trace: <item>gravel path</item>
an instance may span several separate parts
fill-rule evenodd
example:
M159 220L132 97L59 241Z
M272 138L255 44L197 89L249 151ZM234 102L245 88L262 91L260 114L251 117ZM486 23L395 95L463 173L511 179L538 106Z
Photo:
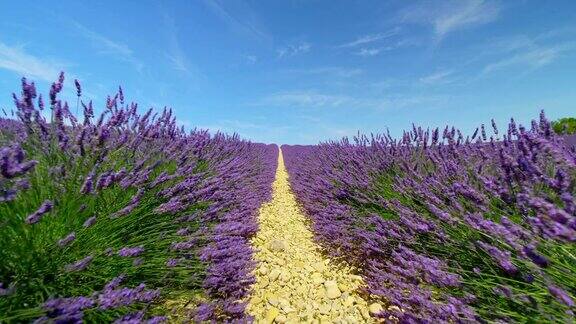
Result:
M308 220L300 210L289 185L287 172L285 168L281 151L280 151L276 176L273 186L273 197L271 201L263 205L259 212L259 220L260 230L251 242L257 251L255 257L258 263L255 273L257 282L253 287L253 293L249 301L248 312L255 316L257 323L299 323L303 322L314 323L323 322L350 323L373 322L369 314L381 310L381 306L377 304L368 305L356 292L357 288L362 285L362 278L353 274L350 267L340 264L336 264L321 254L319 247L313 240L313 234L309 228Z

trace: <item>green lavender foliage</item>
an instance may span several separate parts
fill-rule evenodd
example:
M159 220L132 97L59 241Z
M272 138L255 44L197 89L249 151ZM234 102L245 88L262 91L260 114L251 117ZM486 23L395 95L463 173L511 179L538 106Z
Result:
M147 190L139 205L127 215L116 218L109 217L125 207L136 192L136 188L124 189L117 183L105 189L86 195L79 195L84 179L92 171L100 172L125 168L129 172L139 160L143 158L142 154L121 147L109 153L103 163L95 163L99 156L94 151L79 159L72 159L60 150L55 142L48 148L34 136L29 136L23 144L27 159L37 160L38 164L28 176L30 188L20 192L17 199L0 205L0 282L8 282L18 288L6 296L0 296L0 322L14 322L27 321L42 315L41 303L51 297L85 296L102 289L105 284L120 274L126 274L125 285L129 287L145 282L148 288L162 288L163 296L200 293L204 267L192 250L184 261L174 268L166 267L167 259L178 256L170 251L171 243L182 239L175 234L180 225L173 221L179 215L159 214L153 210L166 201L158 197L157 193L179 181L182 177L175 178L151 190ZM126 246L143 246L145 251L140 257L144 262L137 266L133 265L134 258L124 258L116 255L108 256L105 251L110 248L115 252ZM84 318L89 321L108 321L139 306L109 311L87 310ZM24 219L36 210L45 199L54 202L54 208L36 224L27 224ZM89 267L82 272L67 272L64 265L73 263L89 255L95 257ZM154 168L150 180L162 172L174 173L176 167L173 162L163 162ZM60 247L57 242L74 231L76 239L65 247ZM196 203L181 214L190 214L207 207L207 203ZM83 222L94 215L96 223L86 229ZM161 158L148 156L145 168ZM188 225L193 233L200 225L192 221ZM204 171L206 163L201 163L196 172ZM4 139L12 139L12 135L3 133Z

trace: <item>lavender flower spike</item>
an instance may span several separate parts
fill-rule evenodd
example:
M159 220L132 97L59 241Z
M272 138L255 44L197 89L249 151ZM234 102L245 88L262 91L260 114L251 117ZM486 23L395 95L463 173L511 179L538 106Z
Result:
M132 257L137 256L143 253L144 252L144 248L142 246L139 246L135 247L125 247L121 249L118 251L118 255L122 257Z
M53 203L49 200L45 200L42 204L37 211L30 215L26 218L26 223L31 224L35 224L40 220L43 215L51 211L53 207Z
M76 239L76 236L74 232L72 232L64 238L59 240L58 243L59 246L62 247L66 246L70 243Z

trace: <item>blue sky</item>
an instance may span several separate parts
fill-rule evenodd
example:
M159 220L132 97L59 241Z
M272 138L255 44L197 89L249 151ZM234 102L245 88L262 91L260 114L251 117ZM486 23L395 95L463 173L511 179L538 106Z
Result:
M309 144L362 132L381 132L388 128L397 137L413 123L425 126L454 125L468 132L481 123L494 118L501 124L511 117L526 123L544 109L550 118L576 115L576 1L492 1L470 0L434 1L351 1L289 0L283 1L201 0L192 1L0 1L0 107L12 108L11 93L18 90L20 76L26 76L36 81L41 91L45 92L60 70L66 71L69 81L77 77L85 88L84 100L93 99L101 108L106 96L122 85L128 99L138 102L141 108L169 106L173 108L180 123L188 128L199 127L238 133L245 138L261 142ZM68 83L67 97L74 101L73 86Z

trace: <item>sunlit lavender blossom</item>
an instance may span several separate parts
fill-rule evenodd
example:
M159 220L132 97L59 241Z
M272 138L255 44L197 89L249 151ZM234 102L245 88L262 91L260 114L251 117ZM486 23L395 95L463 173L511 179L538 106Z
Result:
M87 228L90 227L95 224L96 220L97 220L95 216L93 216L89 218L83 223L83 227Z
M53 207L53 203L49 200L45 200L38 209L38 210L33 213L26 218L26 223L30 224L34 224L38 222L40 222L39 221L43 215L51 211Z
M59 240L58 243L59 246L62 247L66 246L76 239L76 234L73 232L72 232L65 237Z
M558 300L562 303L566 305L567 306L572 307L576 306L572 298L562 289L558 287L553 285L549 285L548 288L549 292Z
M118 255L122 257L131 257L138 256L144 252L144 248L142 246L138 246L136 247L125 247L121 249L117 252Z
M178 259L168 259L166 263L166 266L169 267L174 267L178 265L179 261Z

